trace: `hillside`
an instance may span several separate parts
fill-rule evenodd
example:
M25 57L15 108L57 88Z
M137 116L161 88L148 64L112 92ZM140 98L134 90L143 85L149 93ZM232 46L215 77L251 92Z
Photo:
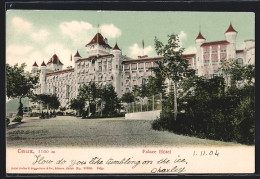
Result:
M6 113L14 113L18 112L19 103L19 99L17 98L13 99L12 99L6 103ZM26 97L27 98L22 98L22 102L24 107L27 107L29 103L29 99Z

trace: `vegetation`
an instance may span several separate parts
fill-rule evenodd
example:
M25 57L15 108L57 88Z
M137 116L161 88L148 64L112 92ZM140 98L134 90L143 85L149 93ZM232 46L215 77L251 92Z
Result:
M29 73L30 72L25 72L24 69L26 66L24 63L19 67L17 63L13 66L6 64L6 79L7 83L6 88L6 94L8 98L19 98L19 106L17 115L19 116L23 116L23 107L22 98L26 97L30 97L32 94L32 90L36 88L36 85L38 81L38 75L34 76Z
M12 122L21 122L22 118L22 116L17 115L13 120Z
M181 89L176 97L175 92L166 94L163 104L163 108L159 118L153 122L152 127L158 130L168 130L178 134L193 136L217 140L237 142L245 144L254 144L255 118L255 86L254 82L255 70L253 65L242 66L237 64L235 60L230 59L222 61L222 66L220 70L224 74L221 76L216 76L210 79L191 75L187 78L183 78L181 82L177 86ZM177 98L178 102L178 116L175 121L175 110L172 110L176 104L174 98ZM170 69L168 73L173 73Z
M40 104L45 106L47 109L47 113L42 112L40 116L41 119L47 118L56 117L56 113L55 110L56 110L60 107L60 103L57 96L54 94L50 95L46 94L37 94L32 97L32 101L35 102L40 103ZM48 110L53 110L52 112Z
M155 39L155 49L157 53L157 55L163 56L163 58L161 61L157 61L158 66L154 72L159 76L158 72L163 78L168 79L170 80L172 88L171 87L171 92L173 95L174 107L173 105L174 120L178 119L177 118L178 109L177 94L178 89L182 89L181 88L180 82L181 83L183 79L187 78L195 74L194 70L188 68L188 60L181 57L184 50L183 48L180 48L178 35L169 35L169 39L167 44L165 45L160 41L156 38Z
M119 116L118 115L119 113L121 108L120 101L115 91L113 86L111 85L99 86L92 82L91 83L82 85L79 90L79 93L76 99L71 100L70 108L73 109L77 110L80 116L84 118L92 116L105 117Z

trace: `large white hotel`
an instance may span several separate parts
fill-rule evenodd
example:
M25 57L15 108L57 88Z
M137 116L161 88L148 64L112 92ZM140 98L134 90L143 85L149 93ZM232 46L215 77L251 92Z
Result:
M81 57L77 50L74 56L74 68L63 69L63 63L55 53L46 64L44 61L39 68L36 62L33 64L32 73L40 70L40 87L36 91L36 93L56 94L61 102L61 106L66 106L69 104L70 100L77 97L78 90L81 84L86 84L92 81L99 85L112 84L115 88L116 93L120 96L124 93L131 91L134 85L140 85L146 81L150 75L153 75L150 67L158 65L154 62L163 58L157 57L152 58L147 56L140 56L136 59L132 59L122 55L122 52L117 44L112 48L104 37L98 32L89 43L85 45L89 57L85 58ZM207 42L200 31L195 41L196 49L196 53L183 55L183 58L188 59L190 67L196 70L197 75L204 76L208 78L212 77L214 75L219 75L218 69L221 64L221 60L226 59L236 59L238 63L242 63L243 65L255 63L255 40L245 40L245 49L236 49L236 41L237 31L230 25L225 33L225 39L219 41Z

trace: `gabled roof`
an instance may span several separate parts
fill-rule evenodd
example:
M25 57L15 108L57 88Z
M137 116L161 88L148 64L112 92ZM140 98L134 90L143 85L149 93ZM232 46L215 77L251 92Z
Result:
M51 59L46 63L48 64L52 64L50 63L57 64L63 65L63 63L61 62L56 54L54 54Z
M73 56L76 57L81 57L78 51L77 51L75 55Z
M196 54L184 54L180 57L185 58L190 58L195 57Z
M133 60L123 61L123 63L130 63L143 62L156 61L164 59L161 57L155 57L153 58L149 58L141 59Z
M237 32L233 27L231 23L230 24L230 25L228 29L227 29L225 33L232 32Z
M98 44L108 46L106 47L111 48L105 41L103 36L99 33L97 33L89 43L84 46L88 46L94 44Z
M236 50L236 53L243 53L245 51L243 50Z
M42 66L46 66L45 62L43 61L41 65Z
M114 57L114 55L113 54L109 54L107 55L93 56L91 56L87 58L83 58L76 61L76 63L82 61L91 60L95 58L98 59L99 58L110 57Z
M49 75L58 74L68 72L73 72L74 70L74 68L70 69L68 69L54 72L48 73L46 74Z
M116 43L112 50L120 50L117 44L118 43Z
M229 42L225 40L220 41L208 42L202 44L201 47L205 46L209 46L223 44L228 44Z
M202 35L200 31L196 39L196 40L199 39L205 39Z
M33 66L38 67L37 62L36 64L36 60L33 65Z

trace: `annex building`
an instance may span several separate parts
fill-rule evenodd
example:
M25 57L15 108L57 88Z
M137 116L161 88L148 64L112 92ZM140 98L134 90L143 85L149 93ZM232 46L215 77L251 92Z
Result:
M118 44L115 44L113 48L108 44L107 39L103 37L101 33L97 33L89 43L85 45L89 57L82 57L77 50L73 58L74 62L74 67L63 69L63 64L56 54L53 55L47 63L43 61L40 67L38 66L36 62L33 64L32 73L40 72L40 86L36 91L36 93L56 94L60 101L62 107L68 106L70 100L77 97L77 93L80 86L85 83L94 82L99 85L113 84L119 97L126 92L131 92L134 85L140 85L146 81L150 75L153 75L150 68L158 65L154 62L162 59L162 57L156 57L152 58L147 56L140 56L135 59L133 59L123 56ZM196 53L183 55L183 58L189 59L188 60L190 68L196 69L196 75L204 76L209 79L214 75L218 75L222 72L218 70L221 65L221 60L226 59L236 59L238 63L243 65L250 64L255 64L255 40L245 40L245 49L236 49L236 37L238 32L230 25L225 33L225 38L221 40L212 42L207 42L205 37L200 32L195 40Z

